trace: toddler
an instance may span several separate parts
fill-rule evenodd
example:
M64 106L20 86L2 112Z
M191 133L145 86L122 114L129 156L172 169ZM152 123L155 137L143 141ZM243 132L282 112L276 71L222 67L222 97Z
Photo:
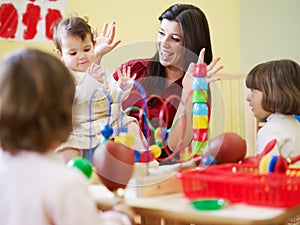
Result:
M27 225L35 224L48 225L116 224L121 225L132 224L133 210L124 204L115 205L114 211L98 212L90 193L87 180L79 170L69 168L53 154L55 148L67 139L72 129L72 105L75 91L75 87L72 75L62 62L53 55L38 50L24 49L5 57L1 65L0 76L0 141L1 145L0 156L0 179L4 182L0 182L0 212L1 224L10 225L22 224Z
M74 16L65 18L58 22L54 30L54 42L57 52L67 67L71 70L75 80L76 86L76 90L73 108L73 119L74 125L73 130L67 142L60 146L57 151L63 154L65 161L80 155L82 150L84 156L88 158L90 146L95 149L99 143L101 138L100 133L101 129L106 125L112 125L115 129L120 123L116 104L112 104L111 116L109 118L109 107L107 97L102 91L98 91L93 97L92 118L89 117L89 102L95 90L101 88L106 90L112 102L116 102L118 98L123 84L127 81L136 77L130 78L130 68L124 68L118 73L120 80L118 83L104 68L93 62L99 63L102 49L107 49L107 46L102 48L99 43L95 43L93 39L94 35L91 28L85 19ZM135 137L133 149L143 150L145 145L145 139L140 131L136 118L125 115L122 116L122 123L128 128L128 133L132 133ZM130 90L130 84L123 92L122 98L127 96ZM112 41L114 32L110 29L108 35ZM92 120L92 131L90 131L90 119ZM90 135L92 135L92 143L90 143Z
M300 110L300 65L291 60L274 60L257 65L250 71L246 79L246 86L251 90L246 99L249 103L254 115L258 119L266 118L267 123L257 132L256 148L257 154L261 153L269 141L276 138L277 144L273 150L268 154L273 155L277 155L281 154L284 158L300 155L300 124L294 116L294 114L299 114Z

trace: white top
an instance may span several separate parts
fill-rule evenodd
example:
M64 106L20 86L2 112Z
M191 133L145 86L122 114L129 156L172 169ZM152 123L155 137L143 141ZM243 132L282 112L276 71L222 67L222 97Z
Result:
M107 75L105 80L102 84L85 72L73 72L76 85L76 89L73 106L73 130L70 135L68 140L56 149L59 150L68 147L83 149L88 149L97 146L102 138L100 132L103 127L108 124L116 128L120 124L118 112L119 104L116 103L121 92L123 98L128 97L129 89L122 91L117 82L112 76ZM126 125L131 122L137 122L136 118L121 114L122 116L123 124ZM107 95L104 94L103 90L107 92L111 100L111 115L108 119L109 111L109 106L107 98ZM91 115L90 119L90 112L89 108L90 100L93 96ZM92 136L92 146L90 146L90 136Z
M284 115L279 113L275 113L270 115L267 119L267 123L261 128L259 130L257 134L256 147L257 154L261 153L265 147L268 142L276 137L277 143L273 150L268 154L273 155L278 155L280 154L285 157L292 157L300 155L300 126L299 122L295 119L294 115Z
M1 224L10 225L31 225L35 224L42 225L81 225L86 224L91 225L98 224L117 224L121 225L128 224L129 221L125 219L117 212L111 211L100 214L96 207L89 190L88 180L85 177L79 170L68 168L64 163L53 157L47 156L34 152L30 152L24 151L17 155L13 156L6 152L2 153L0 149L0 212Z

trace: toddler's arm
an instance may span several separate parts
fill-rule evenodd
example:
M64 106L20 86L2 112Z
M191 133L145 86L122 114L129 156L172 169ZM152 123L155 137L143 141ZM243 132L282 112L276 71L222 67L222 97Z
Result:
M127 84L124 86L125 83L130 80L134 80L136 78L136 74L134 74L131 78L130 75L130 67L127 67L123 66L122 71L118 70L118 76L119 78L117 82L112 75L108 77L104 84L107 88L107 89L111 96L116 102L122 90L122 96L121 100L123 100L127 98L133 86L132 84Z
M122 99L127 98L131 89L133 85L132 84L128 84L124 87L123 91L121 88L126 82L130 80L134 80L136 76L136 74L134 74L130 79L130 67L123 67L122 71L118 70L118 74L119 78L117 82L112 75L110 75L108 70L104 67L93 63L89 68L87 72L90 76L97 80L110 95L112 102L116 102L121 92L122 91Z
M87 74L92 77L100 83L102 88L106 90L110 96L112 102L116 102L121 91L121 89L118 84L116 80L111 76L110 76L109 72L107 68L93 63L89 68L87 71Z
M122 71L119 69L117 70L118 76L118 83L121 88L122 88L122 87L127 81L131 80L135 80L136 76L136 74L134 74L131 78L130 75L131 69L129 65L126 69L126 66L124 65L123 64ZM127 84L126 89L131 89L132 87L132 85L128 85Z
M123 64L122 71L119 69L117 70L118 76L118 81L117 81L120 88L124 88L123 89L122 99L126 99L128 97L131 90L133 86L133 84L128 84L128 83L125 85L126 82L130 80L135 80L136 76L136 74L135 74L132 76L130 75L131 71L130 66L127 67L124 65ZM112 76L113 80L116 80L113 78Z

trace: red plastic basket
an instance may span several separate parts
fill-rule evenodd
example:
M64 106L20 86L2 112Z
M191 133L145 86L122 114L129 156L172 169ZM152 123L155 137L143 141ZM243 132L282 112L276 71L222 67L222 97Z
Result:
M290 168L286 174L276 173L258 174L258 168L252 165L234 164L223 164L219 165L214 165L204 168L185 170L179 173L182 183L183 191L186 197L190 199L209 198L223 198L232 202L244 202L248 204L255 205L277 207L292 207L300 204L300 168Z

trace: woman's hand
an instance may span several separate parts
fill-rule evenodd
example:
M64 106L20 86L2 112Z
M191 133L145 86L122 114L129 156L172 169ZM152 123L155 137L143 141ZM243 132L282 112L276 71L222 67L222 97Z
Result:
M181 97L185 104L179 104L175 117L172 124L176 123L174 127L169 134L168 144L171 149L174 150L178 147L180 138L182 134L183 129L185 129L185 133L183 141L183 146L188 146L191 142L193 137L192 120L192 116L186 116L186 123L180 122L182 117L183 113L192 112L193 103L191 97L187 98L192 91L192 87L194 79L193 76L193 72L195 63L191 63L183 79L183 88ZM207 74L206 78L208 83L210 83L219 80L220 78L214 76L217 72L223 68L223 66L216 66L219 61L220 61L221 57L216 57L218 58L213 59L211 63L207 67ZM201 49L197 62L199 64L204 62L204 57L205 49Z
M222 69L223 69L223 66L219 66L215 67L217 63L221 60L221 57L216 57L216 58L212 60L212 61L207 67L207 74L206 78L208 83L209 83L216 81L221 79L218 77L214 77L215 74ZM197 64L198 63L203 63L204 61L204 57L205 51L204 47L200 52L200 53Z
M212 60L212 61L207 67L207 74L206 79L208 83L211 83L221 79L218 77L213 76L224 67L222 66L216 66L217 64L221 59L221 57L216 57L216 58ZM191 63L183 79L183 89L188 90L192 90L193 76L193 71L195 63ZM200 52L198 59L197 64L203 63L204 61L204 57L205 51L204 47Z
M121 41L121 40L114 41L115 33L115 28L116 30L115 24L116 24L114 20L111 24L109 30L108 27L108 23L105 23L102 29L101 35L99 37L98 34L97 29L95 29L94 34L95 50L94 48L95 59L95 63L100 64L102 57L109 52L115 48Z

